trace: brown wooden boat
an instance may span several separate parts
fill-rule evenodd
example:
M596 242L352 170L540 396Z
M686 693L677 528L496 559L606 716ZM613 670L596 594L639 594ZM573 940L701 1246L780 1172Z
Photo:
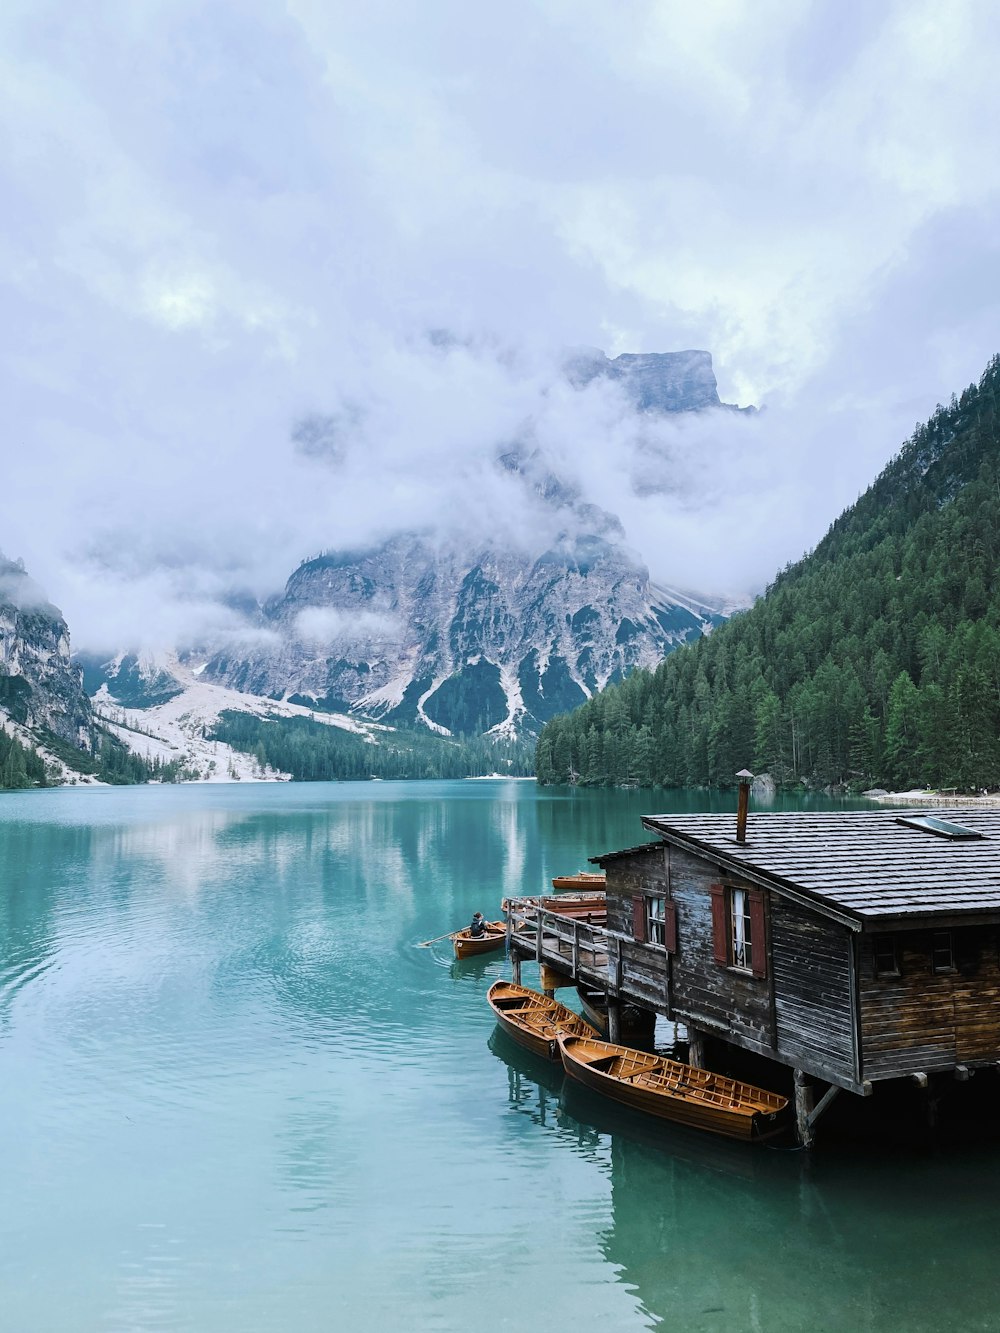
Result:
M485 931L483 935L473 937L470 927L456 933L453 937L454 951L457 959L463 959L504 947L506 940L506 925L504 921L485 922Z
M606 920L606 894L602 891L586 893L571 893L560 895L541 895L514 899L504 899L502 905L503 911L508 911L512 902L520 908L534 907L566 917L579 919L589 924L603 924Z
M560 1034L557 1038L566 1075L595 1092L645 1113L739 1139L763 1138L782 1131L788 1099L743 1082L662 1057L595 1039Z
M497 981L488 989L487 998L499 1025L515 1042L543 1058L555 1060L560 1059L556 1038L560 1034L584 1037L596 1037L597 1033L584 1019L554 999L511 982Z
M572 875L555 877L551 880L554 891L573 891L603 889L606 883L606 876L604 872L581 872Z

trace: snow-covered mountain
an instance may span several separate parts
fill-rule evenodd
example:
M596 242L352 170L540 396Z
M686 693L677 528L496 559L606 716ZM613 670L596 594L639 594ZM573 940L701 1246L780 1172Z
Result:
M46 731L73 745L89 742L93 723L91 708L82 687L80 668L71 661L69 631L59 609L50 603L19 561L11 561L0 555L0 708L12 721L30 729Z
M651 666L677 645L708 630L723 617L722 607L652 586L646 570L619 545L597 535L559 542L536 559L488 548L471 555L438 547L420 536L404 535L368 552L327 554L305 562L290 578L283 595L264 608L254 641L230 646L207 661L203 677L249 692L334 711L350 710L396 723L417 723L450 734L535 732L546 719L573 707L635 666Z
M519 438L497 446L491 474L521 521L516 537L498 530L471 537L443 522L435 531L400 531L362 550L332 549L304 561L288 580L283 592L251 610L244 634L201 646L183 659L202 682L319 711L421 726L442 734L524 736L638 666L652 666L676 646L709 631L735 608L725 601L654 585L641 558L627 547L619 519L588 500L545 454L528 423ZM700 351L608 357L590 349L574 353L563 366L566 379L581 390L596 379L613 380L642 416L722 410L710 355ZM122 705L148 708L165 702L183 686L158 659L121 652L109 662L87 661L87 687ZM535 529L526 535L524 514Z
M10 561L0 553L0 728L26 745L37 749L53 776L68 776L65 765L52 749L66 746L73 750L89 750L95 742L96 725L90 702L83 688L79 666L71 660L69 630L59 609L51 604L20 561Z
M148 760L178 766L183 780L207 782L286 780L290 775L275 769L213 737L215 730L224 713L239 713L267 719L315 719L375 745L388 737L390 729L342 715L316 714L308 708L254 696L204 681L199 673L169 655L156 661L148 657L118 662L121 684L118 694L112 696L105 682L94 694L93 703L102 724L130 750ZM111 678L115 678L114 664L109 664Z

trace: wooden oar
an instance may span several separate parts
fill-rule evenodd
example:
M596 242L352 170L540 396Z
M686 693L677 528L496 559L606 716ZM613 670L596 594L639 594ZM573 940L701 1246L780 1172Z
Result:
M416 947L428 947L432 944L446 938L452 938L461 933L461 929L453 932L449 932L429 940L418 943Z

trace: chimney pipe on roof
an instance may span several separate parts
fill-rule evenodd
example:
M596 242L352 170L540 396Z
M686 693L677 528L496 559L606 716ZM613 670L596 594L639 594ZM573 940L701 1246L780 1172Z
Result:
M746 829L751 786L754 776L748 769L742 769L736 775L738 782L738 803L736 840L738 844L746 844Z

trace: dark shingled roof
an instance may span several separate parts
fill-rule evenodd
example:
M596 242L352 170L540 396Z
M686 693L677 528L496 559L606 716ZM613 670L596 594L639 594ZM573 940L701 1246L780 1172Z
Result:
M975 913L1000 913L1000 809L969 808L947 810L887 809L845 812L750 813L745 844L736 843L736 814L668 815L643 817L644 827L725 867L797 891L876 926L880 920ZM921 815L932 815L983 835L979 838L955 841L898 822Z

